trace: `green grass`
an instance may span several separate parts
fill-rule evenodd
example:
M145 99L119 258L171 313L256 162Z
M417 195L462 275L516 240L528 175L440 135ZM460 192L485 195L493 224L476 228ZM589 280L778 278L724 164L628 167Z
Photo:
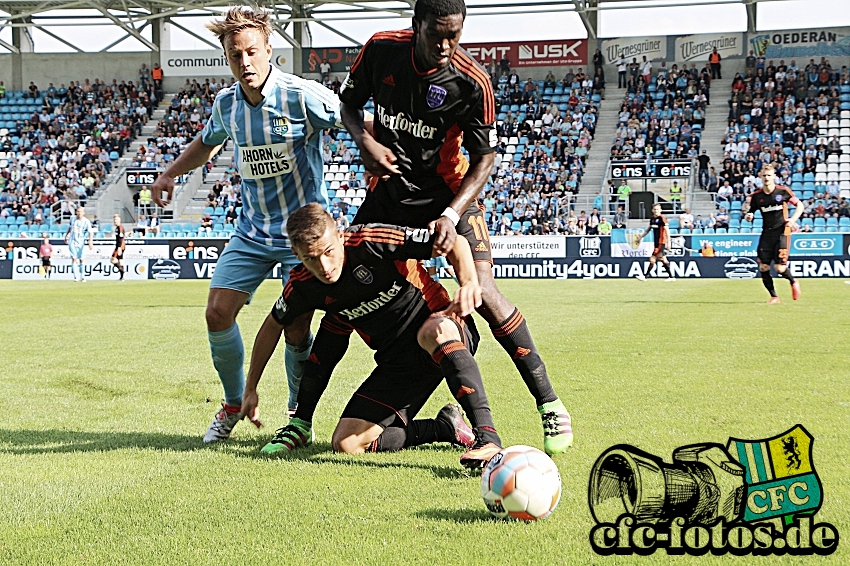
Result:
M791 303L786 284L777 282L784 304L765 306L766 294L758 281L577 281L501 282L502 291L524 311L557 390L574 417L575 449L556 457L565 490L556 513L536 525L491 520L480 499L478 477L468 477L458 465L459 450L441 447L350 457L331 453L329 436L348 397L372 367L370 353L358 340L341 364L315 416L318 444L287 459L260 458L258 450L281 423L287 393L281 353L276 356L260 387L263 431L240 424L232 441L208 448L200 440L219 403L221 389L210 362L204 322L206 282L44 283L0 283L2 352L0 376L0 564L507 564L754 563L753 557L674 558L661 551L650 557L597 557L586 540L592 524L586 497L589 470L600 453L613 444L630 443L669 461L671 451L681 444L772 436L802 422L815 437L814 460L826 492L819 520L832 522L845 537L850 536L850 432L850 361L847 348L849 287L838 280L804 280L802 301ZM540 425L534 404L506 355L480 323L484 335L478 358L504 443L542 445ZM280 287L269 281L238 319L248 347ZM451 398L442 387L423 411L429 417ZM850 555L846 542L824 563L847 564ZM775 557L761 563L800 563L800 558Z

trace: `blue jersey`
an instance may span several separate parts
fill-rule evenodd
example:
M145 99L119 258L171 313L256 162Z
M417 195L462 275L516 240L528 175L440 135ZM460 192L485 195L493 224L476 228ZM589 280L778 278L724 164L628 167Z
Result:
M80 248L84 246L87 238L92 232L93 228L91 222L86 218L78 219L75 217L71 220L70 227L70 234L68 244L71 247Z
M255 108L246 101L239 83L220 91L214 102L211 116L201 134L203 144L217 146L229 138L235 143L237 169L242 179L243 207L236 225L236 233L259 243L279 247L290 247L285 227L289 214L309 203L317 202L327 209L329 201L323 177L323 161L321 143L322 128L341 127L338 96L318 83L280 72L272 66L270 75L262 91L265 100Z

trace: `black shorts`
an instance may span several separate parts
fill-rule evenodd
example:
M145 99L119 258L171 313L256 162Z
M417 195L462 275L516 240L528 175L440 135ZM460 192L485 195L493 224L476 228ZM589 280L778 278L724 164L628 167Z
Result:
M355 217L353 224L383 223L420 228L426 227L430 222L439 218L448 205L445 200L428 198L407 202L399 202L392 193L387 183L379 181L374 190L370 191ZM485 219L484 208L477 201L473 201L462 215L456 227L457 233L469 242L474 261L479 261L492 263L492 258L488 227Z
M118 248L116 247L113 252L112 257L112 258L119 259L117 260L123 259L124 251L122 248Z
M42 257L41 259L43 268L44 267L50 267L51 265L51 258L47 257Z
M666 256L665 251L666 245L664 244L660 244L653 249L652 256L658 258L662 258Z
M413 337L412 344L405 350L406 354L399 355L392 360L379 364L355 392L342 413L341 418L351 418L363 420L377 424L385 428L392 426L405 427L413 420L444 378L442 370L415 340L415 331L410 333ZM471 316L464 320L453 318L460 330L464 344L474 356L479 340L479 336Z
M789 256L790 238L790 234L785 231L780 232L762 232L757 247L757 257L760 263L768 265L772 262L779 264L786 264Z

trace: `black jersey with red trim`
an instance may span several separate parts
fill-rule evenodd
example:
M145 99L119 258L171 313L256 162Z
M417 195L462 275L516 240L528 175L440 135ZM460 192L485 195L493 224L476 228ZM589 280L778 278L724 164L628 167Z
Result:
M493 152L497 144L495 125L495 99L488 73L466 52L459 47L447 67L421 73L416 67L413 57L413 30L376 33L364 46L353 64L340 92L341 102L360 108L372 97L375 105L374 114L375 136L380 143L391 149L398 158L397 164L403 175L393 175L388 182L400 202L441 197L449 201L458 190L470 163L461 153L461 144L469 153L482 155Z
M668 244L669 235L668 222L664 215L660 215L656 217L654 216L650 219L649 224L652 229L655 247Z
M750 198L750 205L749 212L754 214L756 210L760 210L763 220L763 227L762 232L780 232L784 230L786 221L788 218L788 203L796 206L799 201L791 189L787 187L779 185L775 185L774 190L769 194L760 189L753 192Z
M123 226L119 225L115 230L115 247L118 249L124 249L125 233Z
M410 349L410 340L398 340L409 331L415 337L416 332L432 313L446 307L450 301L448 294L440 284L432 280L417 260L429 258L432 252L433 237L427 229L415 229L379 224L352 226L344 232L345 261L340 278L331 285L317 280L302 263L291 270L290 277L272 311L272 315L279 324L286 326L303 313L320 309L335 316L323 318L322 326L338 334L348 333L353 328L376 353L375 358L379 362L392 354L395 348Z

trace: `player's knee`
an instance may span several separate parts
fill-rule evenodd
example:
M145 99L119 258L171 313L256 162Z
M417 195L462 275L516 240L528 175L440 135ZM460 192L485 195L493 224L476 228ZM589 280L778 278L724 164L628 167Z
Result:
M420 328L417 334L417 339L421 347L427 351L431 352L436 349L439 345L448 341L461 339L459 331L456 324L449 318L441 315L432 315Z
M207 304L205 316L208 329L212 331L218 331L225 330L231 326L235 320L235 318L228 308L216 302L211 302Z
M332 446L335 453L357 454L365 452L368 444L361 436L353 434L337 429L334 433L332 439Z

